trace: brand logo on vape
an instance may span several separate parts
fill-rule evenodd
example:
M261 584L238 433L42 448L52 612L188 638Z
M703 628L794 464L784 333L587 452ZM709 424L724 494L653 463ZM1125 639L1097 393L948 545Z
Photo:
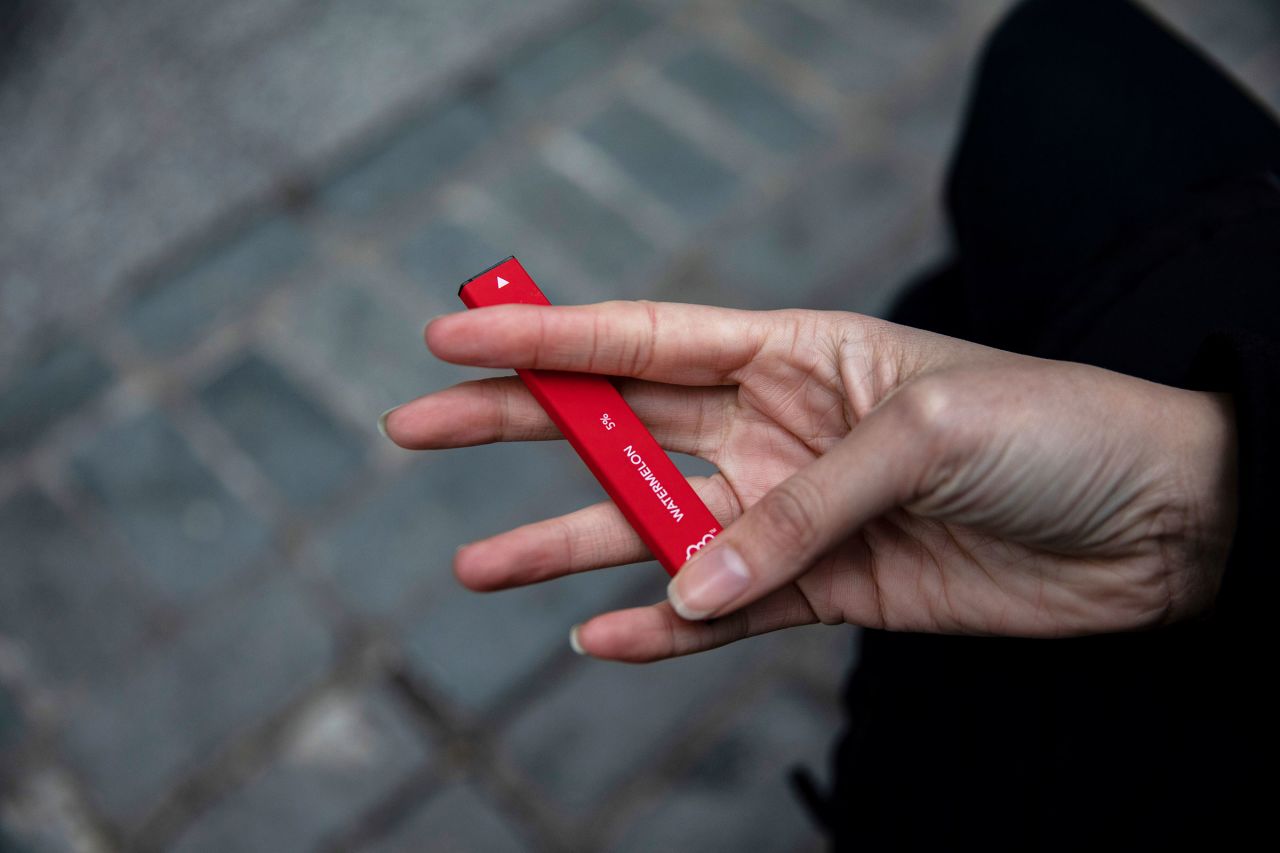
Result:
M715 536L717 531L714 527L698 541L690 545L686 549L686 560L691 559L694 554L699 551L712 541Z

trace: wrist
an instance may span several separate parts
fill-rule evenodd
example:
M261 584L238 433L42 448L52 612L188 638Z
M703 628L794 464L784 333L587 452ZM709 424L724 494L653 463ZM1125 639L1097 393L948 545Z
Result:
M1185 520L1181 546L1183 570L1180 594L1175 597L1174 618L1192 618L1204 614L1212 607L1222 583L1235 532L1237 509L1237 439L1234 402L1229 394L1183 391L1183 416L1173 420L1172 425L1177 432L1176 453L1181 474L1179 492Z

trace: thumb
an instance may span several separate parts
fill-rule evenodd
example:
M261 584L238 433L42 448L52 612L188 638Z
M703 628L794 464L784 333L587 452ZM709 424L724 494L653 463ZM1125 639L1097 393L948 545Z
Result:
M769 491L681 568L668 586L668 597L674 610L686 620L703 620L733 612L798 578L823 554L867 522L913 499L930 452L938 443L926 439L925 430L936 433L928 423L936 409L908 386L866 417L832 449Z

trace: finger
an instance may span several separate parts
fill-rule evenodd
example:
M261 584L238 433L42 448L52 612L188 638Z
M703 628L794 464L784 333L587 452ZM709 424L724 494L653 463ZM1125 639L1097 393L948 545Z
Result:
M946 416L947 405L937 382L926 380L907 386L866 417L832 449L773 488L682 567L667 589L670 602L679 614L690 621L718 617L742 607L801 577L819 557L867 522L913 500L926 471L943 452L950 437Z
M498 305L436 317L425 329L425 340L433 353L446 361L476 366L553 369L630 376L662 382L691 385L730 384L736 372L749 363L765 344L767 336L785 330L796 321L797 312L754 312L699 305L642 301L613 301L573 306Z
M503 441L551 440L564 437L518 376L508 376L467 381L417 399L387 412L383 419L383 429L390 440L407 449L433 449L463 447ZM714 460L736 398L735 387L695 388L636 380L618 380L617 389L665 449Z
M473 590L490 591L535 583L579 572L653 559L646 547L612 501L605 501L562 516L536 522L463 546L455 555L454 572L461 583ZM717 518L735 518L741 510L731 490L720 474L709 477L691 477L688 482Z
M785 628L816 623L817 618L795 585L788 585L749 606L709 622L688 621L681 618L666 601L648 606L609 612L595 617L573 629L571 642L584 654L599 658L636 663L649 662L708 650L745 638Z

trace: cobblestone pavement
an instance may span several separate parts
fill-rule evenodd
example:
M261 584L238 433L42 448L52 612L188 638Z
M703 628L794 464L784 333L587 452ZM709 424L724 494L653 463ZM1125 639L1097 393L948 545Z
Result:
M557 303L645 297L749 307L796 306L881 311L895 287L943 251L936 192L978 41L1005 3L877 0L377 4L182 0L176 3L62 4L61 18L31 24L39 42L12 55L0 79L0 329L0 756L0 850L806 850L819 841L784 781L795 761L821 770L838 725L835 698L856 637L850 628L799 629L671 663L632 668L576 658L566 643L568 626L605 608L660 598L664 574L652 563L519 591L477 596L455 585L448 568L454 545L604 497L571 452L559 443L410 454L381 441L373 424L385 407L479 373L436 363L420 344L422 322L457 305L456 282L509 253L517 254ZM1155 3L1274 104L1280 97L1278 23L1260 2Z

